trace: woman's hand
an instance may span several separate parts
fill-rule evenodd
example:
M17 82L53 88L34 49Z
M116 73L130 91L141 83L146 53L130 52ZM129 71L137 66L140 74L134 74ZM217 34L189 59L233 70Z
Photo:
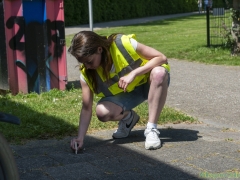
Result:
M130 72L132 73L128 73L130 74L124 76L120 78L118 84L119 88L121 88L125 91L123 92L126 92L127 86L133 81L135 77L134 73Z
M70 145L71 149L75 152L78 152L82 150L83 148L83 141L79 139L75 138L74 137L71 141ZM77 145L77 149L76 150L75 143Z

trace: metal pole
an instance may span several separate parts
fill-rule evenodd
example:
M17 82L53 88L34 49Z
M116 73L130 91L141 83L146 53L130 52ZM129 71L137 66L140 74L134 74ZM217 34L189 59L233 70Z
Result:
M88 0L89 10L89 22L90 30L93 31L93 18L92 5L92 0Z
M210 18L209 13L209 6L207 6L206 17L207 27L206 25L207 29L207 47L210 47L210 24L209 26L210 22L209 24L210 19L208 18Z

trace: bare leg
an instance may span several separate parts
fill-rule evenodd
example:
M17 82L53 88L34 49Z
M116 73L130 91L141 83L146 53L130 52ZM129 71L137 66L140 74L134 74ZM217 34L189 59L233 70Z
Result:
M119 106L111 102L107 101L103 101L97 105L96 112L98 119L103 122L112 121L119 121L118 125L118 129L113 133L112 137L115 138L127 138L132 129L138 121L139 120L139 116L133 111L124 111L126 112L122 113L122 108Z
M121 115L122 110L123 109L119 106L111 102L107 101L102 101L104 102L99 103L96 108L96 114L99 120L103 122L112 121L119 121L128 115L129 111L126 111L122 114Z
M148 122L150 122L156 124L163 108L166 100L168 87L168 74L165 69L166 68L160 67L154 67L156 68L152 69L150 76L150 83L151 83L149 92L148 96L149 112L149 118Z
M144 132L145 138L146 136L145 145L145 149L157 149L161 147L161 141L159 137L160 132L158 130L155 125L157 125L158 120L164 106L166 99L167 95L168 83L168 74L164 68L162 67L156 67L152 69L150 76L150 87L148 96L149 114L149 118L148 122L147 127Z

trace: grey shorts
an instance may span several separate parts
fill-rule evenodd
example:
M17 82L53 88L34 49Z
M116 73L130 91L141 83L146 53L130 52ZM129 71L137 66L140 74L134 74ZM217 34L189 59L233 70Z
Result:
M134 108L143 102L148 99L148 94L150 86L150 83L148 82L146 83L141 85L135 88L133 91L129 92L123 92L118 94L114 96L110 96L101 98L98 102L99 103L103 102L104 101L108 101L113 103L123 108L123 112L126 111L130 110ZM170 75L168 72L168 87L170 83Z

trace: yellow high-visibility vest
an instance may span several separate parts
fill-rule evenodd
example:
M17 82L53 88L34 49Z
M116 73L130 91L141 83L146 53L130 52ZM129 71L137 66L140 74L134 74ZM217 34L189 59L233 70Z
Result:
M135 34L127 35L118 34L115 40L110 47L110 51L115 69L114 73L110 72L110 78L108 82L106 82L106 78L104 77L103 76L103 70L101 66L100 66L96 69L97 73L98 88L98 92L96 94L97 96L102 97L111 96L123 92L123 89L119 88L118 86L118 82L120 78L126 75L135 69L146 64L148 60L140 57L135 50L132 45L130 41L130 37L135 39ZM134 81L129 84L127 88L127 92L131 92L136 87L147 82L149 77L150 72L145 74L135 77ZM86 82L90 88L94 93L93 88L87 76L86 75L86 69L82 68L81 72ZM169 71L170 71L170 68L168 64L164 64L163 67Z

